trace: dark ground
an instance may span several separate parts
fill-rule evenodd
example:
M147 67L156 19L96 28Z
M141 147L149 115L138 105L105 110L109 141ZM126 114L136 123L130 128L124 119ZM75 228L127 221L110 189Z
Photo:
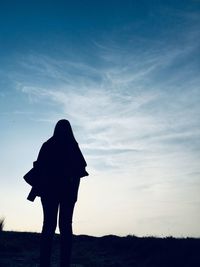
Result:
M122 237L114 236L94 237L82 235L74 236L73 256L72 257L72 267L173 267L196 267L200 266L200 238L181 238L180 239L169 237L164 238L146 237L141 238L133 236ZM40 235L36 233L10 232L0 232L0 267L37 267L38 260ZM59 235L56 235L54 242L52 262L53 262L52 267L58 266L58 249Z

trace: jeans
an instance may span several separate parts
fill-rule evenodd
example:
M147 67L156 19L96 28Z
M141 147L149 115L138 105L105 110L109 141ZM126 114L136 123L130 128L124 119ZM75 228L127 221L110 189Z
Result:
M72 221L74 206L77 199L77 194L80 180L73 183L69 183L64 189L62 188L55 193L47 192L41 196L41 201L43 209L43 213L44 217L41 237L40 258L40 267L50 267L51 255L52 244L53 238L57 224L57 218L58 216L58 221L60 233L60 267L70 267L70 262L72 246Z

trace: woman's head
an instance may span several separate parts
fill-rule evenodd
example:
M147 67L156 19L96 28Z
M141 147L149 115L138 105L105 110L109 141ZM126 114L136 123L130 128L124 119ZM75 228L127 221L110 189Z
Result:
M65 119L62 119L58 121L55 127L53 136L57 139L60 140L75 140L73 133L72 128L69 121Z

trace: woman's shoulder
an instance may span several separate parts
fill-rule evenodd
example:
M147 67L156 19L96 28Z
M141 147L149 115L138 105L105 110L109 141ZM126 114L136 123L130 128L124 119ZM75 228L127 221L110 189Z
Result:
M44 145L46 147L51 145L54 144L54 140L51 136L48 140L43 143L43 147Z
M47 150L53 146L53 143L52 138L50 138L42 144L41 149L42 151L46 151Z

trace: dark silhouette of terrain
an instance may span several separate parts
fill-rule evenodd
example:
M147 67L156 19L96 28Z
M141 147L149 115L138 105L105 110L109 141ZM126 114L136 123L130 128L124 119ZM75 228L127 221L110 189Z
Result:
M134 236L121 237L110 235L102 237L95 237L83 235L74 236L74 242L72 254L72 266L76 267L146 267L195 267L200 266L200 258L199 254L200 248L200 238L178 238L168 237L164 238L148 237L141 237L141 238ZM39 259L39 250L40 234L24 232L1 232L0 237L0 267L37 267L36 263ZM55 240L53 248L52 267L58 266L59 258L59 235L55 235Z

